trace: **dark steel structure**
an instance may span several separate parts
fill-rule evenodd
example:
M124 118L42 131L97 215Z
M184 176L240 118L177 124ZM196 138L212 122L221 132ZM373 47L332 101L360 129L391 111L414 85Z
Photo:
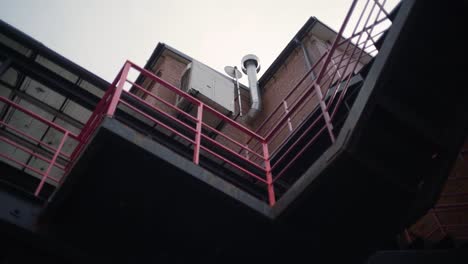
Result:
M120 263L251 262L299 262L308 258L320 263L338 262L365 263L368 257L378 250L411 247L416 235L406 229L429 211L436 218L438 228L443 228L436 215L441 206L432 209L457 158L468 128L468 90L464 87L459 58L439 51L445 45L441 35L459 36L464 20L464 3L454 2L449 4L415 0L402 1L391 13L384 8L385 0L354 0L334 41L324 55L316 62L255 131L246 127L204 102L172 85L147 69L127 61L110 85L3 23L0 27L7 40L0 43L0 76L7 95L1 97L1 164L5 182L0 193L1 244L12 250L0 256L5 263L40 261L52 263ZM369 259L369 263L389 263L393 259L415 263L425 262L427 258L397 251L377 254ZM149 80L188 103L183 108L145 89L142 85L143 80ZM426 254L462 262L467 255L454 249L442 253L427 250ZM294 130L289 122L315 99L318 103ZM211 124L213 117L237 132L235 138ZM436 26L426 28L425 23L435 17L439 18ZM131 71L136 71L139 77L135 82L128 77ZM463 50L462 42L454 41L453 49ZM58 95L63 97L61 105L53 106ZM73 114L81 111L86 118L79 120ZM264 125L273 120L275 125L265 131ZM370 58L367 64L358 67L364 57ZM73 102L76 107L70 110L67 102ZM293 131L285 136L282 132L288 128ZM159 103L148 104L147 97ZM46 112L37 112L31 104ZM39 84L25 87L34 80Z

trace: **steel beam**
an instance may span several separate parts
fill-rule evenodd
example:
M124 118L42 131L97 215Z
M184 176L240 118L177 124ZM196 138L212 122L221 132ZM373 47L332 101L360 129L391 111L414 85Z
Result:
M9 58L11 61L11 66L39 82L45 85L60 94L72 100L86 108L92 110L100 99L95 95L78 86L52 71L32 60L18 54L13 50L0 43L0 55Z

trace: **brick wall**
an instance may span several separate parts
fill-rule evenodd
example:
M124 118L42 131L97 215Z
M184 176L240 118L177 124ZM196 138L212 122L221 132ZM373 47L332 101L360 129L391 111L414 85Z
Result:
M408 229L413 239L415 236L423 238L429 241L438 241L442 239L447 235L456 240L464 240L468 239L468 229L466 223L468 223L468 192L468 138L465 142L459 155L452 172L448 178L438 201L434 207L434 210L429 212L415 224ZM448 208L447 205L453 205ZM440 225L436 222L439 221Z
M189 62L177 58L176 55L173 55L168 52L164 52L162 56L158 60L156 64L152 67L151 71L157 76L171 84L176 87L180 87L180 79L184 70ZM154 82L149 79L145 79L142 86L143 87L152 93L167 101L168 103L175 104L176 100L176 95L171 91L160 84ZM175 114L175 110L174 110L160 102L156 99L149 96L143 96L146 102L152 105L154 105L166 112L173 114ZM141 92L138 93L138 95L142 96Z
M297 86L308 70L304 54L301 48L297 47L289 55L267 83L262 87L260 87L263 104L263 111L250 123L245 125L256 131L264 137L278 121L285 111L285 106L290 107L312 83L312 76L305 79L289 97L288 99L284 100L286 96L293 88ZM317 97L311 97L291 118L290 123L293 131L304 119L318 104ZM312 61L312 64L320 58L324 51L320 49L316 42L307 37L303 39L303 44L307 50ZM278 135L269 143L270 149L272 153L291 133L289 123L285 123L281 125ZM260 152L260 145L250 144L251 147ZM266 123L260 129L260 125L271 115L272 115ZM313 72L317 75L317 70Z
M263 104L262 112L252 122L246 123L239 115L238 99L236 95L234 119L238 122L257 132L264 137L278 121L285 111L286 106L291 107L294 103L313 82L312 74L299 85L298 84L307 72L308 68L303 51L300 46L293 50L263 87L260 87ZM180 79L184 70L189 62L179 58L170 51L165 51L154 66L152 70L155 74L177 87L180 87ZM278 134L269 143L270 153L274 152L280 145L302 122L318 105L318 96L311 96L291 117L289 122L282 123ZM303 38L302 42L310 57L313 66L326 51L329 44L310 34ZM158 84L157 85L145 80L144 87L149 87L150 91L171 103L175 103L176 95ZM232 126L226 124L220 129L223 133L235 140L245 144L250 138ZM250 108L250 95L248 89L241 89L242 107L242 114L246 114ZM240 147L219 135L216 140L229 148L239 152ZM170 113L176 112L152 98L146 97L146 101ZM254 141L248 145L258 153L262 154L262 146ZM329 81L322 86L323 94L333 78L328 77ZM352 66L345 72L340 70L340 75L350 74ZM294 92L285 100L286 95L297 86ZM317 75L321 65L314 70L313 76ZM260 129L260 125L271 115L272 115L264 125ZM209 124L217 124L209 119ZM336 81L339 76L337 74L333 80ZM329 65L331 69L337 66ZM262 160L257 160L260 165ZM346 61L341 64L345 65Z
M285 60L269 81L261 88L263 104L263 110L255 120L249 124L244 124L264 136L276 125L281 116L285 113L286 107L290 108L299 97L301 97L305 90L309 88L323 63L319 64L313 71L313 75L308 76L299 86L298 84L308 71L307 63L302 49L299 45ZM280 145L304 120L313 110L317 108L319 103L318 96L314 95L307 99L304 104L295 111L290 119L290 125L286 122L280 126L278 135L269 142L270 152L276 150ZM338 49L334 56L338 56L334 60L335 64L331 63L328 68L330 71L326 73L322 80L321 85L322 93L325 95L327 87L333 82L337 82L341 76L346 76L352 73L355 64L355 60L350 61L346 71L344 68L339 70L337 74L333 75L336 70L344 51ZM301 41L305 48L313 65L320 59L331 45L310 34ZM345 67L349 59L343 59L340 66ZM285 100L288 93L297 86L296 90ZM271 115L273 116L260 128L261 124ZM356 71L361 68L363 64L357 64ZM358 56L358 51L356 51L354 56ZM352 53L350 47L348 55ZM259 151L260 146L256 146Z

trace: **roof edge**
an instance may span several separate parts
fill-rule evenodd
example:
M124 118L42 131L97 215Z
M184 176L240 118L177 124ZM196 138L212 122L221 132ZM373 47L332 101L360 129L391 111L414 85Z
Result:
M86 81L91 83L100 89L105 90L110 86L110 83L97 75L91 72L44 45L43 43L35 39L28 35L24 32L18 29L4 21L0 19L0 31L4 33L7 37L11 37L15 40L26 46L26 47L38 52L59 65L72 72L79 75L80 77L84 77Z
M258 81L261 90L267 82L271 79L281 65L283 61L287 59L292 51L299 45L295 40L302 40L307 34L315 24L315 23L320 21L315 17L311 16L301 28L293 37L291 40L281 52L278 56L268 68Z

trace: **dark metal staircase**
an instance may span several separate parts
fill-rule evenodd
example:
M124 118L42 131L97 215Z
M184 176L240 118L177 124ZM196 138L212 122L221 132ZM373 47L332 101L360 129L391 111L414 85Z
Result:
M466 105L467 91L456 85L450 85L444 93L436 92L444 80L441 69L427 64L424 58L441 44L432 28L432 34L419 29L419 23L433 16L433 11L442 9L424 1L405 1L393 20L394 24L386 34L379 53L367 70L363 70L364 80L356 86L352 106L344 112L337 112L347 117L342 124L335 123L339 135L332 146L325 133L323 148L311 148L291 169L290 177L296 177L296 181L287 182L287 178L283 179L283 185L291 185L274 207L261 209L248 202L246 206L232 198L220 199L223 195L201 201L205 183L194 184L187 192L198 192L196 196L179 194L171 197L161 209L162 214L151 215L150 219L169 228L177 222L178 236L152 231L153 237L165 237L159 242L188 238L193 229L202 230L210 242L206 242L198 232L189 243L181 247L188 255L201 257L208 251L200 244L219 245L219 255L211 257L225 260L235 252L238 258L270 255L278 259L286 258L287 252L294 252L294 259L300 260L310 249L316 257L322 260L335 258L329 256L338 238L349 238L347 254L353 255L353 261L362 260L373 250L379 249L379 244L394 237L402 228L422 215L433 202L444 179L448 172L466 132L467 117ZM134 211L142 200L154 201L140 205L143 211L149 210L161 199L153 191L140 189L146 194L145 198L134 199ZM454 62L452 57L435 55L432 61L443 66ZM224 230L223 223L235 230L238 236L218 236L219 230ZM182 220L196 215L200 221L194 226ZM451 19L446 19L440 33L455 25ZM243 220L234 222L218 219L220 214ZM199 202L191 204L192 209L183 205L187 199ZM242 237L249 239L249 247L241 246ZM178 254L172 251L172 241L164 248L171 254ZM130 217L135 216L122 207L116 212L123 212ZM249 250L250 242L258 246L258 250ZM95 195L101 195L98 186L94 183ZM82 203L83 199L76 199L74 208ZM190 250L192 244L197 244L196 251ZM262 213L272 220L262 220ZM138 180L149 184L144 176ZM202 223L214 217L219 220ZM179 208L183 214L176 213L174 208ZM135 190L130 197L134 196L139 185L135 185ZM452 84L461 83L455 77ZM222 206L212 199L223 201ZM236 242L228 244L224 238ZM149 228L138 232L149 232ZM429 38L434 45L428 45ZM168 183L163 186L173 186Z
M265 167L266 172L277 176L277 169L287 171L274 188L280 198L273 202L263 186L241 177L229 169L221 168L217 162L200 155L200 161L191 162L200 143L228 157L223 162L231 161L254 172L263 171L247 161L206 139L187 146L120 110L99 120L86 145L62 186L51 198L41 217L43 225L38 231L83 251L82 258L98 262L127 263L152 262L172 263L197 262L211 263L268 262L299 262L305 259L320 263L363 263L370 254L385 247L403 228L423 215L434 203L449 172L467 132L468 116L468 89L464 89L459 58L447 55L440 47L446 47L444 35L458 36L462 24L460 10L452 3L435 3L419 0L407 0L390 14L394 24L377 43L379 54L360 73L351 75L353 80L347 88L334 94L349 104L335 104L336 114L332 120L334 138L326 133L319 134L311 124L321 115L317 107L272 158L265 154L265 161L276 163L282 155L301 153L298 158L288 158L271 172ZM140 104L137 109L156 119L173 124L170 117L160 115ZM463 42L454 40L453 49L463 50ZM325 132L328 120L323 119L317 123ZM437 25L426 27L427 21L433 21L437 17ZM333 99L325 97L325 101L333 106ZM307 146L316 135L315 144ZM204 133L200 127L196 133ZM267 181L269 187L275 182Z

